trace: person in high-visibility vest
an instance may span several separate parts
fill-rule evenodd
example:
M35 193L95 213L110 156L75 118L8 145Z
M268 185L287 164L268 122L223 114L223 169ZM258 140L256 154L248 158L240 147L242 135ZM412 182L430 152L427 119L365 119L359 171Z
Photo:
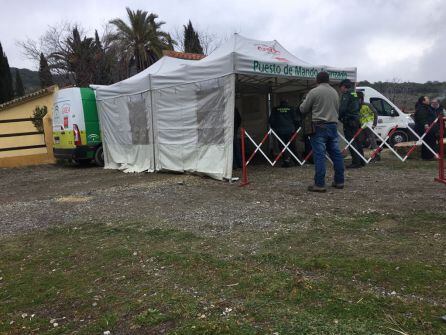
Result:
M362 143L365 147L368 139L371 149L375 149L378 147L375 134L373 132L369 127L373 129L376 127L378 119L378 114L372 105L368 104L364 102L364 96L363 92L356 92L360 103L360 119L361 127L364 128L363 132L364 134ZM380 160L380 155L376 154L372 161L376 161Z

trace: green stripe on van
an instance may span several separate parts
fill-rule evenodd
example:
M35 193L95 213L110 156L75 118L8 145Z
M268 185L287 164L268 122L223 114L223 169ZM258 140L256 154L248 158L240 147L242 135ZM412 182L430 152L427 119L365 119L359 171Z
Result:
M100 131L98 115L97 111L95 94L93 90L89 88L80 88L83 108L84 112L85 126L87 141L87 145L95 145L101 143L101 135Z

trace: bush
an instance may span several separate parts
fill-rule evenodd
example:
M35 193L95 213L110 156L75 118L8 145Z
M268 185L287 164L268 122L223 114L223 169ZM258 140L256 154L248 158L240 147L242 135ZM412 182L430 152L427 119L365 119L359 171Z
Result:
M44 131L43 120L44 117L47 113L47 107L45 106L41 107L37 106L34 111L33 114L33 118L32 122L36 128L39 132L43 132Z

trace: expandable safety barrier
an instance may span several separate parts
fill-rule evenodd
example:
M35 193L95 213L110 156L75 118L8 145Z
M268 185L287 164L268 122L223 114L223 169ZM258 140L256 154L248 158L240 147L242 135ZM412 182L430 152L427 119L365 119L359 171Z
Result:
M341 151L344 152L350 148L367 164L371 162L386 146L395 156L403 162L405 162L418 146L423 145L430 151L439 162L439 175L435 180L446 184L444 160L444 148L443 141L445 130L444 122L445 118L440 114L429 126L421 136L415 132L411 127L407 128L416 140L415 144L409 149L404 157L399 154L392 146L389 141L392 136L399 127L397 125L393 127L387 135L383 138L375 131L373 127L366 125L359 129L354 135L351 140L347 140L342 133L338 132L339 137L347 144ZM249 183L248 178L247 168L256 154L260 153L273 168L287 150L297 164L303 166L312 155L312 150L304 159L299 159L289 147L303 128L298 128L287 143L283 142L273 129L269 129L258 145L243 127L241 129L242 169L243 167L242 175L241 186L245 186ZM353 146L354 142L367 127L372 132L380 142L379 146L373 150L369 157L365 157ZM278 155L272 159L262 150L262 146L270 136L274 138L283 146ZM440 143L438 153L425 142L425 137L437 122L440 126L439 143ZM246 138L254 145L254 150L246 160ZM328 155L326 159L330 160Z

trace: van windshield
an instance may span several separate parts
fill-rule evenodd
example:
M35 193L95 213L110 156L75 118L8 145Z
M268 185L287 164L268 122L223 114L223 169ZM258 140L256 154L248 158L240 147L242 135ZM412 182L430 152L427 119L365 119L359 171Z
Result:
M393 107L386 101L380 98L370 98L370 102L376 110L379 116L390 116L394 115L395 111Z

